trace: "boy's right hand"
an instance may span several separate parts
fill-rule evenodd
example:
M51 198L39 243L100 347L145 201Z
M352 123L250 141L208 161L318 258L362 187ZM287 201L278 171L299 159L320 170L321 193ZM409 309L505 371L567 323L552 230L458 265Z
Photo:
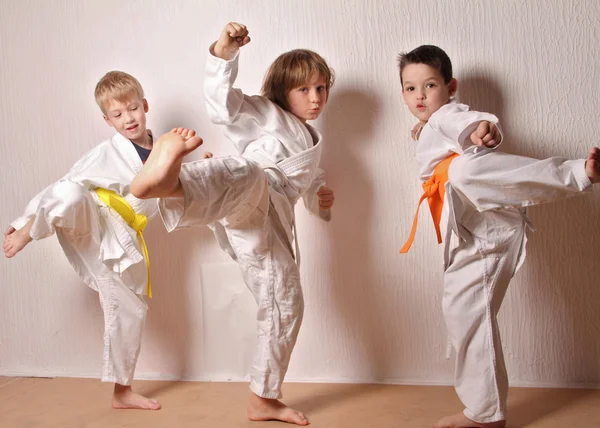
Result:
M224 28L214 48L214 55L222 59L227 60L234 58L238 50L250 42L249 32L245 25L233 22L229 22Z
M17 230L14 227L10 226L9 227L4 234L5 238L6 237L11 234L15 232Z
M491 122L485 121L481 121L476 129L470 136L472 143L477 146L483 146L491 148L495 147L501 143L502 136L497 126Z

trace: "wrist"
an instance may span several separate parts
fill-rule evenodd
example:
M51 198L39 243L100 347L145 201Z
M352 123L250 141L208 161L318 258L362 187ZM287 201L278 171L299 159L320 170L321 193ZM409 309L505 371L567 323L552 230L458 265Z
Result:
M230 60L235 57L236 54L238 49L237 47L227 46L220 45L217 41L217 43L214 48L214 55L224 60Z

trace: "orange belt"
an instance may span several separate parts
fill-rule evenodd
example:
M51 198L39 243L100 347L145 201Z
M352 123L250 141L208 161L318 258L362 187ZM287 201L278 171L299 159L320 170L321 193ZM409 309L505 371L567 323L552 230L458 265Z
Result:
M424 193L421 197L418 204L417 211L414 218L411 232L409 238L400 251L400 253L407 253L413 243L417 228L419 209L422 202L427 198L436 231L438 243L442 242L440 227L440 223L445 192L445 184L448 179L448 170L452 160L459 154L453 154L439 163L436 167L430 179L423 184Z

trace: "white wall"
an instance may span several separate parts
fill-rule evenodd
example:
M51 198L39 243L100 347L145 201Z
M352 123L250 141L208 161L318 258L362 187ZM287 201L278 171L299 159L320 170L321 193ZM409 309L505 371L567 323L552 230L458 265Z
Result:
M581 157L598 141L600 5L596 0L496 1L353 1L334 0L238 1L0 0L0 134L1 226L6 227L38 190L63 174L84 152L111 134L93 100L94 83L107 71L120 68L140 79L150 102L149 125L158 133L177 125L197 128L208 148L218 154L232 153L219 128L209 123L203 105L202 82L205 53L226 22L234 20L248 24L253 41L242 53L238 85L249 93L258 92L264 70L279 53L303 46L325 55L339 75L326 112L316 124L326 136L323 163L337 197L332 224L324 224L298 208L306 316L289 372L288 380L451 383L454 361L444 359L446 339L440 308L442 289L441 251L424 209L416 242L409 256L397 254L409 231L419 191L409 131L414 121L402 103L395 56L426 42L442 46L453 59L462 100L499 115L507 135L504 151L539 157L555 155ZM586 196L530 210L538 229L529 242L528 260L513 282L500 317L512 384L543 385L600 384L599 190ZM139 378L241 380L247 375L252 351L254 303L242 282L237 267L218 248L207 228L168 235L156 220L148 229L155 288L137 372ZM64 257L55 238L33 243L14 259L0 258L0 375L67 376L100 376L102 320L96 294L81 284Z

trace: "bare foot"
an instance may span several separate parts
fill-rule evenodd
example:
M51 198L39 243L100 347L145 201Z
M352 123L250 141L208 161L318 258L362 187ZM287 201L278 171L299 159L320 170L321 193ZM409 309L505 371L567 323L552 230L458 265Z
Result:
M195 131L184 128L176 128L163 135L154 143L153 148L146 162L131 184L131 192L135 197L143 199L165 197L183 197L183 190L179 178L181 164L183 157L194 150L202 144L202 139L195 135Z
M34 217L22 228L16 231L11 225L7 230L4 235L4 250L6 258L12 258L19 252L29 243L32 241L30 234L31 227L36 217Z
M488 423L480 423L473 421L468 418L462 412L457 414L443 418L434 425L434 428L505 428L506 422L504 421L500 421Z
M587 175L592 183L600 183L600 149L594 147L589 151L585 166Z
M115 409L131 409L154 410L158 410L162 407L157 400L145 397L132 391L131 386L115 384L114 394L112 400L112 407Z
M262 421L277 420L306 427L309 423L308 419L304 415L304 414L289 407L277 400L273 399L268 399L260 397L253 393L252 392L248 404L248 418L253 421Z

